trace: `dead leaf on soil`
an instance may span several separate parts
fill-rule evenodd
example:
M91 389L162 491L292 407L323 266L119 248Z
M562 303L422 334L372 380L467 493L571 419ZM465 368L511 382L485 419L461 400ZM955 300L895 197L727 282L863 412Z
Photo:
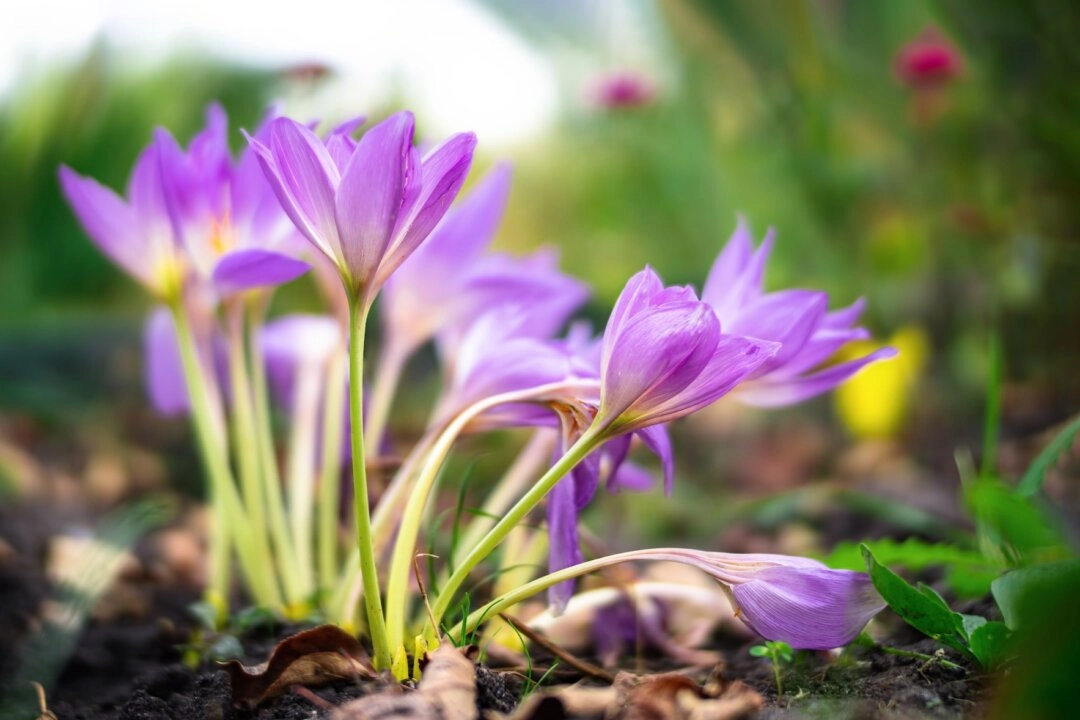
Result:
M444 641L435 652L428 654L421 681L415 691L396 695L383 693L358 699L341 706L332 715L332 720L392 720L396 718L409 718L413 720L472 720L477 717L476 700L476 672L474 660L469 656L469 652Z
M602 718L606 720L734 720L748 716L763 705L763 697L741 682L725 683L710 681L703 687L688 677L675 673L641 676L620 672L611 688L597 688L576 686L552 689L532 696L511 716L511 720L560 720L564 718Z
M320 685L337 679L370 678L376 674L364 649L356 638L333 625L322 625L286 638L275 646L267 662L253 667L246 667L235 659L221 664L231 677L233 706L252 708L287 691L293 685Z

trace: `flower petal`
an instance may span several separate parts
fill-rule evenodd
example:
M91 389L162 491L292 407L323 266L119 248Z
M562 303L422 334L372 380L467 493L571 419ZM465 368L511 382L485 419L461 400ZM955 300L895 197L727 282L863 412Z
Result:
M152 405L159 413L168 416L187 414L190 409L190 401L182 366L176 328L170 312L166 307L156 307L148 317L144 332L144 377L148 395Z
M898 353L893 347L885 347L858 359L834 365L811 375L775 380L764 379L739 390L739 400L747 404L762 407L773 407L797 403L832 389L853 375L866 365L875 361L893 357Z
M774 566L757 571L750 581L733 585L730 589L743 621L766 639L785 642L797 649L829 649L845 645L852 641L872 618L885 607L885 603L875 590L867 574L853 571L806 567Z
M414 121L410 112L400 112L375 125L362 136L343 173L336 200L336 216L342 244L342 251L348 271L358 287L370 283L388 248L402 201L406 159L412 147Z
M59 177L62 191L78 219L91 239L105 255L144 285L153 286L153 257L147 252L141 238L137 235L133 213L130 207L111 190L101 185L93 179L82 177L66 166L60 166Z
M306 273L312 266L282 253L253 248L234 251L223 256L213 269L212 277L215 287L221 296L225 297L241 291L264 287L272 287L287 283Z

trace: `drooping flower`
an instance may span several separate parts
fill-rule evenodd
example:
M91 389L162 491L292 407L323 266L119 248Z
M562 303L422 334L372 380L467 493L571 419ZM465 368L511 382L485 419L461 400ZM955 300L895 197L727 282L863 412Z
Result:
M266 142L254 137L249 140L283 208L303 235L335 264L349 292L370 302L391 273L417 248L444 215L459 190L470 164L476 137L470 133L454 135L422 158L413 145L414 120L410 112L399 112L368 130L356 143L345 133L333 133L325 145L308 127L283 117L271 121Z
M783 290L766 294L763 288L764 267L772 247L773 237L771 232L755 251L747 223L740 218L737 229L716 260L703 289L702 299L711 306L724 332L751 336L779 344L778 351L751 372L735 394L741 402L761 406L776 406L796 403L832 389L870 362L895 356L895 349L886 346L859 358L833 365L826 364L845 344L870 336L865 329L854 325L864 306L862 299L845 309L829 312L827 293L807 290Z
M163 301L172 302L180 297L187 269L179 251L175 230L166 198L161 167L164 139L156 137L137 159L128 184L126 200L94 180L79 175L66 166L60 166L59 177L62 191L90 238L107 257Z
M830 649L848 644L885 605L866 573L831 569L816 560L776 554L737 554L684 549L650 549L614 555L621 561L636 559L668 560L687 564L699 569L716 579L728 593L739 617L753 630L768 640L782 641L798 649Z

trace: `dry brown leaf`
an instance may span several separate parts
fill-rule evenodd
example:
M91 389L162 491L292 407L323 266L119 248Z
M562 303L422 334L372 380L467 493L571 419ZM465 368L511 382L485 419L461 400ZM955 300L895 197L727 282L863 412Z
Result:
M616 700L616 690L610 686L602 687L574 685L553 688L549 690L531 695L509 716L509 720L562 720L566 718L602 718L609 707L613 706Z
M319 685L339 679L374 677L375 672L364 649L356 638L333 625L322 625L286 638L276 645L267 662L254 667L246 667L236 660L221 663L231 678L233 706L252 708L287 691L292 685Z
M413 720L472 720L477 717L476 700L476 671L474 661L462 650L444 641L438 649L428 655L422 678L415 692L394 696L382 694L358 699L339 707L332 715L333 720L392 720L396 718L409 718Z
M647 676L635 676L620 672L615 684L617 699L605 715L606 720L733 720L744 717L760 708L764 698L740 681L725 686L711 685L704 689L688 677L675 673L670 673ZM722 692L718 697L709 697L709 690Z

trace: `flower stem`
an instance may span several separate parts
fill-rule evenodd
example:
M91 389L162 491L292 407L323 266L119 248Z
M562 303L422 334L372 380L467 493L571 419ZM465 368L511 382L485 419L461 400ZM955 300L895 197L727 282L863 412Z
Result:
M470 551L459 567L455 569L438 596L432 608L433 621L438 624L449 607L451 601L474 567L490 554L506 536L534 507L538 505L563 477L600 444L601 440L597 433L587 430L567 451ZM438 627L428 627L429 636L433 640Z
M390 337L379 354L378 366L364 428L365 445L371 448L377 453L384 435L393 399L409 354L403 351Z
M363 368L364 338L370 305L365 301L350 295L349 312L350 324L349 343L350 411L355 523L367 621L374 652L374 663L377 669L390 668L390 653L388 647L373 546L371 540L371 526L363 432Z
M344 394L345 390L345 360L343 354L336 352L328 367L324 397L323 438L318 505L318 557L320 588L325 593L329 593L339 575L338 552L340 520L339 513ZM324 607L329 600L328 595L324 600Z
M203 370L200 364L193 333L186 311L180 302L172 306L177 332L181 359L192 405L192 415L197 441L210 482L210 500L212 523L209 534L211 570L209 592L211 601L223 612L227 609L229 545L230 531L241 559L240 565L257 602L267 607L276 607L280 605L276 584L272 573L263 572L264 561L269 561L268 553L261 552L250 533L250 525L236 489L223 441L214 431L215 423Z
M269 533L277 554L279 571L290 606L299 607L305 599L295 550L289 537L282 493L280 475L274 445L265 359L255 328L258 323L253 323L249 338L250 354L250 372L252 380L255 433L257 444Z

